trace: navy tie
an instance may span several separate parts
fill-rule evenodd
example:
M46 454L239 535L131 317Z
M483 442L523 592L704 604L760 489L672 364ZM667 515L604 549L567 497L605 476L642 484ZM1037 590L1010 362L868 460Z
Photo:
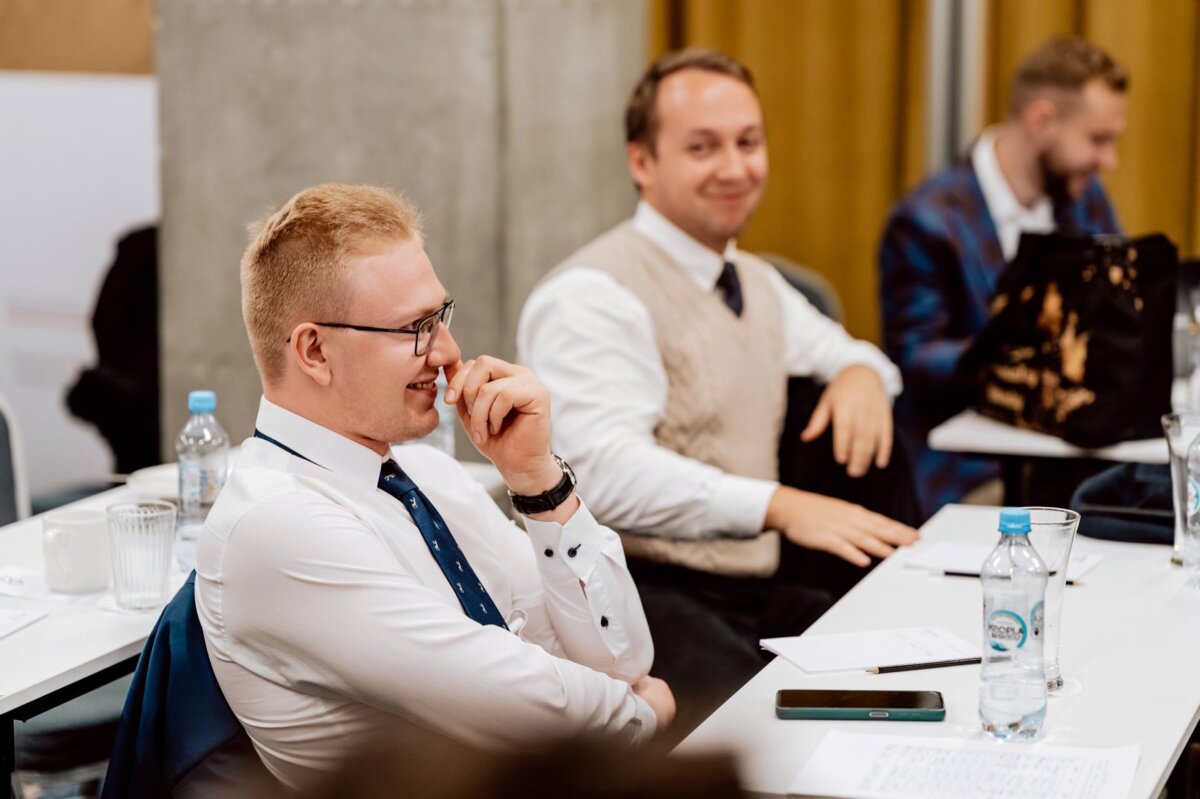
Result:
M393 460L389 459L383 465L378 487L400 501L411 516L435 559L452 587L467 616L483 625L493 625L507 629L503 617L472 568L439 513L415 484Z
M716 283L716 287L722 291L725 303L736 316L741 316L744 306L743 298L740 283L735 266L732 262L726 261L722 271Z

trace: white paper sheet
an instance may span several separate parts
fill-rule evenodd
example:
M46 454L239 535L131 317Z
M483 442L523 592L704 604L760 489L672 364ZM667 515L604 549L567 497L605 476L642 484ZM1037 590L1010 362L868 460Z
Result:
M1033 742L996 742L915 736L874 735L830 730L788 789L790 794L829 797L860 797L864 799L1085 799L1121 799L1129 794L1140 753L1139 744L1110 748L1051 746Z
M955 572L978 574L982 565L994 547L992 543L940 542L916 552L904 562L906 566L936 573ZM1104 560L1104 556L1096 553L1083 553L1076 550L1071 553L1067 571L1067 579L1078 580Z
M0 608L0 638L4 638L26 626L35 622L46 616L48 612L41 610L20 610Z
M870 668L980 657L981 648L940 627L914 627L864 632L763 639L760 645L809 673L855 670L863 671Z

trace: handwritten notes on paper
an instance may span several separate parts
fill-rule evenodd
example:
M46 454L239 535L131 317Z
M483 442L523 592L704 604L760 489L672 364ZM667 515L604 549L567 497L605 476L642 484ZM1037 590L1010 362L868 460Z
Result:
M863 671L869 668L913 664L976 657L981 655L980 647L969 643L942 627L913 627L876 631L764 639L759 643L762 647L782 657L807 672L813 673L855 670Z
M1003 743L909 736L861 734L830 730L790 786L789 794L876 799L1095 799L1119 799L1129 794L1140 753L1139 745L1109 748L1066 747L1024 742Z

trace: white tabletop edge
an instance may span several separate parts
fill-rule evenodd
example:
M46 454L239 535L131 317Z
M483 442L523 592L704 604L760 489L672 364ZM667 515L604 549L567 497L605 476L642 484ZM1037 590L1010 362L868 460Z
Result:
M927 440L929 447L936 450L994 455L1011 455L1027 457L1066 458L1084 457L1117 462L1138 462L1164 464L1168 462L1167 444L1163 437L1124 442L1097 449L1087 449L1075 446L1048 434L1015 427L986 417L973 410L965 410L934 428L929 434Z

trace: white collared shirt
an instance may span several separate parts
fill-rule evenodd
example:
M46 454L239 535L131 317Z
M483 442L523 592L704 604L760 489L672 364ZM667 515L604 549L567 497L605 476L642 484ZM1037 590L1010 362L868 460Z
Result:
M1016 254L1022 232L1041 233L1053 232L1056 228L1051 200L1044 195L1031 207L1023 206L1014 195L999 166L996 154L996 132L985 130L973 147L971 157L972 165L980 184L990 216L996 229L1005 261L1012 261Z
M653 431L666 411L668 383L648 309L635 294L606 273L581 263L540 285L526 301L518 326L518 356L552 392L554 449L571 463L580 479L581 492L599 517L613 527L679 538L705 537L715 533L751 536L760 533L776 482L737 476L657 445ZM864 364L878 371L889 394L895 396L902 386L898 369L873 345L851 338L842 326L822 315L774 269L767 275L781 304L785 366L789 374L829 381L849 365ZM725 260L737 261L736 243L729 242L723 257L689 236L644 201L638 204L632 225L681 265L703 290L714 290Z
M656 728L654 712L628 685L648 672L653 655L649 630L617 536L597 523L583 505L565 525L526 520L527 534L514 525L456 461L427 446L395 447L392 456L436 507L513 632L468 619L414 522L399 501L377 487L383 458L374 451L262 399L256 427L312 461L303 460L262 439L249 438L206 523L197 551L196 602L212 665L224 694L270 771L287 786L300 789L368 739L410 722L483 746L508 746L545 736L603 730L633 742L648 738Z

